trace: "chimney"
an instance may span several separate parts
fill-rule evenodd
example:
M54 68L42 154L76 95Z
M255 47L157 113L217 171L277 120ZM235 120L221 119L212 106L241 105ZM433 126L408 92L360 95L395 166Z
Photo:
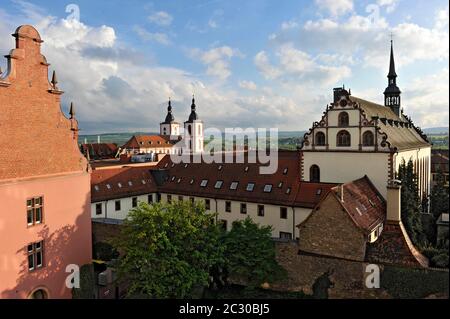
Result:
M100 135L98 135L98 139L97 143L100 144Z
M349 92L345 89L344 85L343 87L334 88L333 91L333 95L334 97L333 102L336 103L340 100L341 96L346 95L344 96L348 96L349 94Z
M387 188L387 222L394 222L398 223L401 222L401 181L397 180L389 180Z

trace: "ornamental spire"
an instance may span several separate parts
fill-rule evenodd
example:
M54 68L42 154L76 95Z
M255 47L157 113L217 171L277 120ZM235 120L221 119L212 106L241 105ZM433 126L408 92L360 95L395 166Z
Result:
M72 103L71 101L69 113L70 117L70 119L74 119L75 117L75 109L73 101Z

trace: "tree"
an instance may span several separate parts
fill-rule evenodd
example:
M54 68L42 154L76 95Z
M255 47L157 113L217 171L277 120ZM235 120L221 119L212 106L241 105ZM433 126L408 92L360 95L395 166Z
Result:
M431 212L436 221L442 213L449 211L449 190L445 186L445 177L443 173L439 170L436 176L436 183L432 190L430 198Z
M247 219L240 221L235 221L230 232L226 234L224 241L225 247L226 266L230 274L244 280L250 287L257 287L266 282L271 282L284 277L285 271L276 261L275 245L271 237L272 229L270 226L260 226L247 217Z
M211 269L223 261L223 246L219 240L221 232L220 228L215 222L215 215L206 213L203 206L180 201L172 204L163 204L157 203L151 206L143 202L131 211L118 238L113 241L115 248L124 254L118 260L118 278L127 282L129 286L129 295L136 294L143 295L153 298L188 298L193 296L195 289L208 286Z
M80 288L72 288L72 299L95 299L95 279L94 268L92 264L86 264L80 267Z
M423 231L421 216L421 203L417 181L417 177L414 171L412 160L407 163L403 160L399 167L397 178L402 181L401 200L401 214L402 220L409 235L414 244L421 246L426 243L426 237Z

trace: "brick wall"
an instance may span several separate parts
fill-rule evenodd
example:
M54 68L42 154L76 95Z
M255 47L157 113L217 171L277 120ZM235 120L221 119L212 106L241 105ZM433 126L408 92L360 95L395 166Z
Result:
M299 228L299 244L300 250L311 253L336 257L354 260L364 260L365 255L366 239L362 232L356 226L331 192L320 205L317 210L313 211L312 213Z

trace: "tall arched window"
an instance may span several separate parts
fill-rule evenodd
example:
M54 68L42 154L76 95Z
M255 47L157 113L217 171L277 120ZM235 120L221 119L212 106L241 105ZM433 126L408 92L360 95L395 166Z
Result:
M368 131L365 131L363 135L363 146L374 146L374 134L372 132Z
M326 142L325 134L322 132L318 132L317 134L316 132L315 139L315 144L318 146L325 146Z
M338 125L341 126L348 126L349 124L349 116L347 112L340 112L338 118Z
M351 146L351 137L350 133L344 130L337 133L337 146L345 147L346 146Z
M310 168L310 182L320 182L320 168L316 165L312 165Z

